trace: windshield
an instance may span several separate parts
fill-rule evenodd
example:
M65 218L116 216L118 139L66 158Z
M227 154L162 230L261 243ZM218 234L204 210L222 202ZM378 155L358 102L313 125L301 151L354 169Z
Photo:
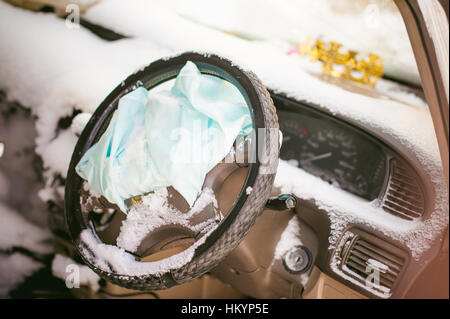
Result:
M420 79L406 29L401 16L396 6L392 0L285 0L230 0L226 1L194 0L189 1L175 0L163 1L183 17L225 32L253 41L262 41L269 42L288 53L309 39L313 41L319 39L324 42L334 41L343 44L341 51L352 50L359 52L361 56L367 56L371 52L383 58L384 76L389 78L419 86Z

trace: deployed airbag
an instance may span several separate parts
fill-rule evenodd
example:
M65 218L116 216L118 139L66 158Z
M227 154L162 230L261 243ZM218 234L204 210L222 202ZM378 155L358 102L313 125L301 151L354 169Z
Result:
M76 167L77 173L88 182L90 187L101 194L111 202L117 204L124 213L128 212L124 200L135 196L150 192L162 187L173 186L186 200L192 206L201 190L206 174L228 154L237 136L250 134L252 127L252 122L248 106L239 90L230 83L217 77L201 74L196 65L189 60L181 70L170 90L148 91L144 88L140 87L122 97L108 127L97 143L86 152Z

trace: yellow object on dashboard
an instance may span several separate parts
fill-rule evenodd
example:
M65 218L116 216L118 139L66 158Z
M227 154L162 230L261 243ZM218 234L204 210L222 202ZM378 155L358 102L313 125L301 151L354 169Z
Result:
M313 45L309 37L308 40L299 46L299 52L301 56L309 55L312 62L321 61L322 63L322 69L324 73L339 78L343 78L364 84L374 86L379 78L383 75L383 59L379 56L373 53L369 53L368 59L357 59L358 52L350 50L346 52L340 52L342 44L332 41L327 44L317 39ZM336 66L341 66L337 68Z

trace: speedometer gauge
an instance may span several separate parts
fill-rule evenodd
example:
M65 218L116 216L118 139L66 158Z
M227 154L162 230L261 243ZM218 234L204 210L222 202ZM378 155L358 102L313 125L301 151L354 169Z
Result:
M368 192L368 184L364 176L360 172L358 168L361 166L360 159L358 155L358 148L353 138L353 136L337 129L323 129L314 133L303 143L299 157L299 164L307 171L323 179L340 187L348 190L358 195L362 195Z
M386 156L377 142L366 133L341 121L333 119L325 114L306 108L297 106L288 111L278 109L280 129L283 133L283 142L280 152L281 158L330 183L352 193L368 200L373 200L379 196L386 176Z

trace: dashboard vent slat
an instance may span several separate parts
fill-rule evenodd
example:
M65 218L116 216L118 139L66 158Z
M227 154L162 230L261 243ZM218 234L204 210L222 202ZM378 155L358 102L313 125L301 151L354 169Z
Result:
M383 206L383 209L391 214L401 218L409 220L413 220L414 218L410 216L405 214L402 212L398 212L398 211L387 206Z
M401 199L393 198L392 200L390 196L387 196L386 201L385 199L385 204L392 208L395 208L397 211L405 213L410 216L415 217L419 217L422 215L421 214L417 212L418 208L413 206L408 203L404 203Z
M341 255L343 256L340 268L345 273L361 283L364 288L378 295L386 297L390 296L398 281L405 267L409 257L403 250L373 235L359 229L348 231L354 234L351 244L345 246ZM377 272L375 278L379 279L379 282L374 282L374 273ZM367 279L371 279L372 285L368 286Z
M390 188L389 195L395 198L401 199L411 204L411 205L415 205L417 207L422 207L424 203L421 201L420 197L413 197L412 194L404 192L400 192L393 188Z
M384 264L388 265L390 271L397 274L401 269L401 261L396 260L396 261L389 260L388 258L384 257L380 254L371 249L366 249L360 246L358 246L359 244L358 242L354 247L352 253L355 253L355 251L359 251L363 255L364 255L368 258L372 255L378 260Z
M370 263L368 259L359 257L356 257L355 254L351 254L348 258L348 264L351 260L351 262L355 263L360 266L358 267L363 267L362 271L368 275L365 270L368 264ZM389 269L385 271L381 270L385 275L384 278L385 278L392 283L394 283L397 276L398 276L398 272L391 271L390 269Z
M424 215L425 209L424 196L419 179L411 167L397 159L393 159L391 162L391 166L390 175L385 195L382 201L382 208L387 212L398 217L408 220L412 220L420 218Z

